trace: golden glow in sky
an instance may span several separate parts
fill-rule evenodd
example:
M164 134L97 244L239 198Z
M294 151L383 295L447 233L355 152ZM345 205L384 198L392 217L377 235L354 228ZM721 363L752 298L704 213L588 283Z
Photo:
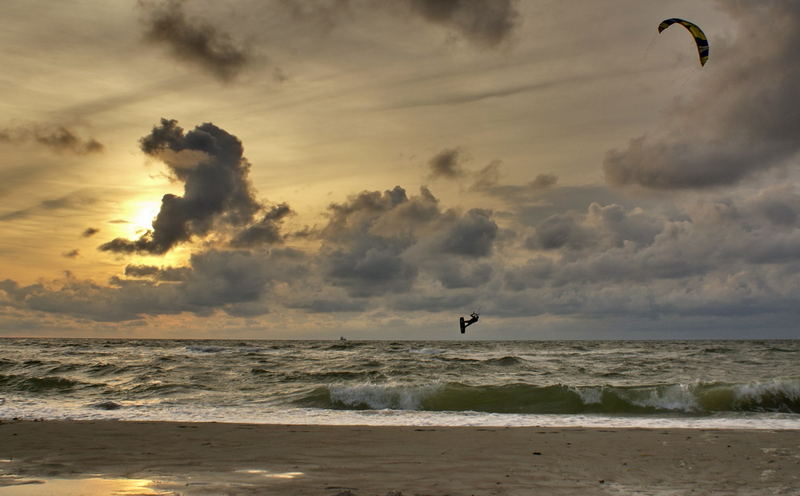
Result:
M121 224L124 228L124 232L120 233L120 236L132 239L137 238L147 231L152 229L152 225L161 207L161 201L146 200L133 202L128 204L127 209L128 214L124 217L130 222L127 224Z

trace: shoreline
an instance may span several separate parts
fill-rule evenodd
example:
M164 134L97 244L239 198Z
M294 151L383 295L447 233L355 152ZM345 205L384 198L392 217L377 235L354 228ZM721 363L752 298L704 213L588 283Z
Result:
M800 430L757 430L653 428L513 427L302 425L141 421L90 420L82 421L0 421L0 473L24 479L0 478L0 487L15 480L44 481L44 488L55 479L76 479L100 476L153 481L154 494L256 494L268 490L275 494L320 495L488 495L492 494L521 495L541 490L545 494L663 494L688 492L738 494L795 494L800 484ZM8 486L1 491L11 495L15 486Z
M268 411L259 405L252 407L238 407L201 410L171 405L168 410L132 408L112 403L109 409L88 404L68 405L58 402L49 405L41 401L34 404L29 402L20 408L12 402L3 403L0 397L0 421L85 421L223 423L263 425L375 426L438 427L515 428L525 427L560 428L616 429L767 430L800 430L800 414L769 413L725 416L721 415L694 416L688 415L622 415L600 414L527 414L460 411L393 410L360 410L306 409L300 408Z

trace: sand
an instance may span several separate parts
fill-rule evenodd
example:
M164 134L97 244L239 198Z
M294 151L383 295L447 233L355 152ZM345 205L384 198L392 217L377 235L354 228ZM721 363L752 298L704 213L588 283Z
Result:
M84 492L57 491L59 484L116 484L112 479L134 479L135 489L119 489L120 494L245 495L272 494L332 496L401 495L704 495L800 495L800 431L730 430L434 427L253 425L212 423L127 422L112 421L2 421L0 429L0 494L94 494L88 489ZM113 494L108 487L95 494Z

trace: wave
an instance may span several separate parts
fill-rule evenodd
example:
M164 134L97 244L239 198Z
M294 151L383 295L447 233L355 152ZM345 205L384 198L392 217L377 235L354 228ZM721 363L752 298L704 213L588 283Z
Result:
M392 385L364 384L355 386L333 385L317 388L295 402L300 406L329 409L350 410L383 409L431 411L474 411L492 413L543 414L592 414L625 415L672 414L703 415L725 412L767 412L800 413L800 377L772 381L741 384L706 383L641 386L584 386L580 387L563 385L541 386L520 383L504 385L473 386L456 383L417 385Z
M32 377L17 375L0 375L0 391L8 390L13 391L41 393L46 392L52 392L70 390L79 386L83 386L88 384L58 376Z
M134 394L143 397L162 397L199 391L205 391L210 389L206 386L198 383L166 383L158 381L154 381L144 384L138 384L125 390L125 394Z
M55 366L47 370L47 373L52 374L58 374L68 372L72 372L80 369L82 366L77 364L73 364L67 363L69 364L63 364Z
M194 353L217 353L229 351L232 349L230 347L218 346L186 346L185 349L186 351Z
M782 353L798 353L800 350L796 349L783 348L779 347L770 347L766 349L766 351Z
M713 354L717 353L720 354L725 354L733 352L734 350L729 348L723 347L707 347L702 350L703 353L708 353Z
M525 360L515 356L507 356L500 358L495 358L487 359L482 362L489 365L504 366L512 366L519 365L525 363Z
M86 405L90 408L109 411L112 410L117 410L123 408L121 404L111 401L103 401Z

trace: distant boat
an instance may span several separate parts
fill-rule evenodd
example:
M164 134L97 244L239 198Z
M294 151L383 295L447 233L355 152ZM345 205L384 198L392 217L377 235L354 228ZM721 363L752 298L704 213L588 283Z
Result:
M342 336L340 336L339 340L342 341L346 341L346 338Z

